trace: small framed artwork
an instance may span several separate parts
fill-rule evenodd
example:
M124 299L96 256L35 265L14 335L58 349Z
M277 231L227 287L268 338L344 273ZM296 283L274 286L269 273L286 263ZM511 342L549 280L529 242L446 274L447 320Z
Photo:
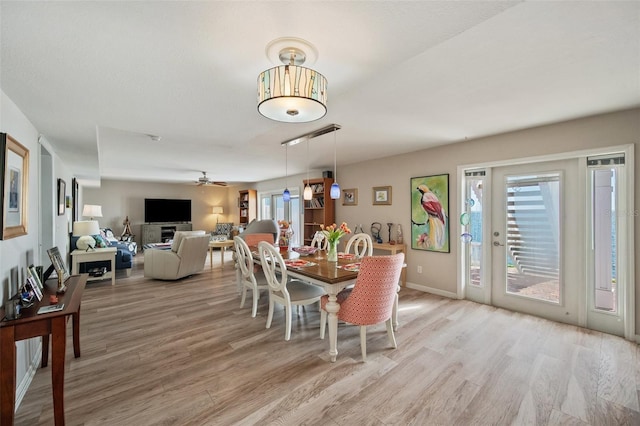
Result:
M383 186L381 187L373 187L373 205L392 205L392 186Z
M7 239L27 234L28 182L29 150L22 145L9 135L5 133L0 133L0 188L0 203L3 210L0 219L2 226L1 240Z
M66 202L65 197L66 187L66 183L63 179L58 179L57 183L58 187L57 186L58 196L58 215L64 215L65 211Z
M410 178L411 196L411 249L450 253L449 224L449 174L436 175Z
M43 297L42 289L38 286L33 276L29 276L27 279L30 288L34 293L38 300L39 301L41 301Z
M62 274L64 281L70 277L69 273L63 260L58 248L54 247L46 251L52 263L53 268L57 274Z
M358 203L358 193L356 188L352 188L354 189L345 189L341 192L343 192L343 200L342 205L349 206L356 206Z
M43 285L38 274L35 266L31 264L28 268L28 273L29 277L32 277L34 282L35 282L40 289L43 289Z

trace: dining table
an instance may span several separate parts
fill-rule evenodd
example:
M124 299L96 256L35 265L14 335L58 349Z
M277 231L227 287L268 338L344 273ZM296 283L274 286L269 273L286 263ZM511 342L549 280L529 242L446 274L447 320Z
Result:
M335 362L338 354L337 347L338 315L340 306L337 302L337 294L346 287L355 284L358 274L359 260L352 254L339 254L337 262L331 262L327 260L327 254L325 250L319 250L307 256L303 256L292 250L280 251L287 268L287 274L293 278L305 281L323 288L329 297L325 309L328 314L329 354L331 362ZM260 264L260 259L257 247L251 247L254 263Z

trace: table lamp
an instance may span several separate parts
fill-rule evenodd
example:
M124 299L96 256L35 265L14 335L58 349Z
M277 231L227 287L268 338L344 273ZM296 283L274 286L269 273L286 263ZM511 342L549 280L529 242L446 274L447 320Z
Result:
M89 217L91 221L92 220L97 217L102 217L101 205L93 205L85 204L83 207L82 217Z
M219 206L213 206L212 210L212 214L216 214L217 215L216 220L216 224L220 223L219 222L219 215L222 214L223 214L223 207Z
M73 229L72 236L81 237L77 240L76 245L78 249L89 251L95 248L96 242L92 235L97 235L100 233L99 226L98 222L93 220L86 221L77 221L73 223Z

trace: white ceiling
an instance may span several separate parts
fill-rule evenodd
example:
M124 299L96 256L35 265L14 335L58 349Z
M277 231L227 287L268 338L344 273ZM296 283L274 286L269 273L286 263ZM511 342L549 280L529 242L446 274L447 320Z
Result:
M464 140L591 115L640 106L640 2L584 1L529 2L386 1L212 2L35 2L1 0L0 5L0 86L82 179L108 178L191 183L205 170L213 181L255 182L285 175L281 142L334 122L343 127L336 135L339 152L338 166ZM323 119L302 125L273 122L257 114L257 74L275 65L264 54L268 42L286 36L303 38L317 47L318 57L312 67L328 78L328 113ZM311 170L333 169L333 133L310 141ZM306 172L306 146L289 147L289 174ZM160 142L152 141L147 135L161 135Z

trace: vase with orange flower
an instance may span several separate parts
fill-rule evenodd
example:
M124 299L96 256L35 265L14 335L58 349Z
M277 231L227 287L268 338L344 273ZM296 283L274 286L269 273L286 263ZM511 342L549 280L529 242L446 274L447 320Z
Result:
M321 225L321 231L326 237L328 242L327 251L327 261L332 262L337 262L338 258L337 253L338 255L337 248L339 241L342 236L351 232L345 221L338 227L335 223L329 226Z

